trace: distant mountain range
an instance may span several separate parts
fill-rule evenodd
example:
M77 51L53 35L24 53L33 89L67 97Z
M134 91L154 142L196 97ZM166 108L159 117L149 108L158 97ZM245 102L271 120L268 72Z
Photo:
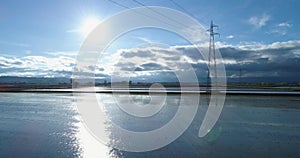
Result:
M0 79L0 84L37 84L50 85L67 84L71 84L71 79L69 78L60 77L56 78L36 77L26 77L6 76L1 76ZM300 83L300 80L295 78L281 77L258 77L256 78L240 78L242 79L236 78L227 78L227 82L230 83ZM102 79L96 79L96 83L102 83L106 80ZM133 82L141 82L138 80L132 79ZM200 82L201 83L206 83L203 78ZM150 81L141 81L151 83L151 79L148 80ZM173 81L159 81L162 82L171 82ZM178 82L179 81L175 81L173 82Z
M6 76L1 76L0 79L0 84L42 84L49 85L66 84L70 84L71 82L70 78L52 78L34 77L24 77Z

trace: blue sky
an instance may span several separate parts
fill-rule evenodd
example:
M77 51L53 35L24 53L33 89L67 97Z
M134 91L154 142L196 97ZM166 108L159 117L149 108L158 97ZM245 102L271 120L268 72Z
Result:
M121 0L82 1L70 0L62 1L58 0L44 1L37 1L27 0L23 1L13 0L1 0L0 5L0 64L1 76L9 75L30 76L56 76L57 74L50 75L51 72L60 71L60 74L66 72L71 72L75 55L84 39L84 36L80 30L83 26L86 20L90 18L96 18L101 21L127 8L140 7L142 6L134 0ZM280 42L281 48L275 48L290 51L285 53L293 54L289 58L298 58L298 43L300 32L300 25L299 10L300 2L296 0L231 0L227 1L217 0L204 1L198 0L138 0L138 2L151 6L159 6L171 8L184 12L195 18L205 27L209 27L210 19L219 25L218 33L222 34L220 38L216 38L221 48L229 47L233 48L238 52L242 47L242 51L249 52L246 48L252 49L251 51L263 53L275 49L274 44ZM186 45L183 41L170 38L172 35L168 33L159 33L153 34L156 30L144 30L133 32L127 39L120 42L118 49L122 49L149 42L164 43L171 46ZM33 70L29 69L25 64L38 67ZM35 63L33 59L45 60L45 62ZM282 44L290 44L294 45L290 47ZM56 61L56 65L52 64L51 60ZM16 62L24 63L17 66Z

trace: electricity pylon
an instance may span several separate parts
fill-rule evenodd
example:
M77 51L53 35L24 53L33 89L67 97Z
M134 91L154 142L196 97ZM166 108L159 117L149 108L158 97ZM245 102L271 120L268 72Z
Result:
M220 35L219 33L214 32L214 28L216 28L219 26L214 24L213 25L213 21L211 21L210 28L206 31L209 31L210 37L209 47L208 62L208 66L207 83L207 91L210 84L211 85L211 78L213 77L215 82L217 83L217 65L216 58L215 47L214 36L217 35L221 36ZM213 73L210 72L213 70Z

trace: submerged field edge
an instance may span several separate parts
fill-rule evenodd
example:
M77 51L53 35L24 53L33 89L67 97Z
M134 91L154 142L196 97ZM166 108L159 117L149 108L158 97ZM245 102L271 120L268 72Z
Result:
M126 94L126 93L133 94L150 94L148 93L155 94L216 94L237 95L266 95L287 96L300 96L300 92L296 91L275 91L245 90L233 90L219 91L215 90L209 91L202 90L198 91L189 91L181 90L183 91L177 90L165 90L167 91L159 90L152 90L150 91L145 89L141 90L127 89L119 89L113 90L115 89L95 90L87 90L67 89L21 89L23 90L17 89L19 90L11 89L8 89L4 90L0 90L0 93L115 93Z

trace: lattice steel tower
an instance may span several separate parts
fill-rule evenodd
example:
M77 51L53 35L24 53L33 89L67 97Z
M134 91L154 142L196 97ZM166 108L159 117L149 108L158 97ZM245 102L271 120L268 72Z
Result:
M215 48L214 36L217 35L221 36L220 35L219 33L214 32L214 28L216 28L219 26L214 24L213 25L213 21L211 21L210 28L208 29L210 36L209 48L208 61L208 66L207 83L207 89L211 83L211 78L214 77L215 81L216 83L217 81L217 68ZM211 72L213 69L213 73Z

